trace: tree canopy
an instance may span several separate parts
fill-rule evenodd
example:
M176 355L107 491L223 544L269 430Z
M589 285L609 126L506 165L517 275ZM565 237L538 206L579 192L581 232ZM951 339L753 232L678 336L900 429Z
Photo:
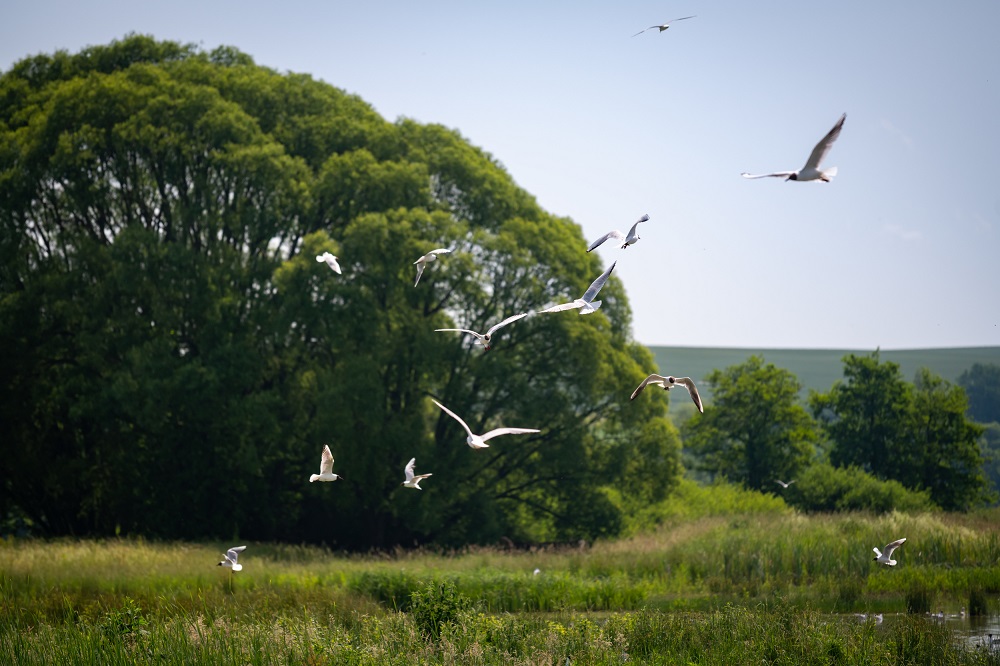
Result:
M845 357L844 381L835 383L828 393L810 395L810 404L831 442L830 460L837 467L856 466L880 479L894 479L913 490L929 490L934 501L944 509L963 509L984 499L983 459L977 441L983 429L966 418L967 400L963 390L923 368L918 372L915 384L904 382L897 363L881 361L877 352L863 356L850 354Z
M652 366L652 354L631 339L629 302L614 275L602 291L603 309L585 318L572 313L532 316L502 330L490 353L472 345L467 336L433 330L457 326L483 330L505 317L581 293L603 269L573 222L547 213L487 154L447 128L404 120L388 123L361 99L302 74L277 74L230 47L211 51L135 35L102 47L25 59L0 76L0 337L7 345L0 361L0 449L9 471L0 490L0 511L18 508L54 534L140 533L159 537L293 539L364 548L433 541L448 544L514 539L556 540L614 534L624 507L610 497L660 499L680 477L679 441L661 398L629 404L628 393ZM502 438L480 452L470 450L458 425L433 405L433 396L480 430L502 425L541 428L538 435ZM323 445L330 444L343 482L309 485ZM413 287L415 258L436 246L454 249ZM404 464L413 456L420 472L435 473L420 492L399 488ZM324 250L340 257L342 276L314 260Z
M713 401L702 414L696 414L686 425L686 443L697 454L700 468L757 490L774 490L776 479L790 479L809 463L815 451L816 430L814 421L797 399L801 386L792 373L765 362L762 357L754 355L743 363L710 373L706 379L713 392Z

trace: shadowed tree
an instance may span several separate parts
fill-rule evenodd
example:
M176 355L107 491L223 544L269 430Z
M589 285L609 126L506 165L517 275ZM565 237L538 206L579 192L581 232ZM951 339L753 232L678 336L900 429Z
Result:
M987 423L1000 422L1000 365L976 363L960 375L957 382L965 391L968 398L969 411L969 417L980 423Z
M511 538L550 540L615 534L623 506L609 500L608 485L622 484L625 498L663 496L679 476L678 440L660 399L632 406L627 397L653 360L630 336L630 313L622 286L613 276L603 292L604 309L585 318L573 313L532 316L504 329L489 354L459 335L432 330L457 325L481 330L503 318L579 294L603 269L573 222L547 214L491 157L449 129L405 120L389 124L362 101L304 75L273 73L230 47L212 51L134 36L73 55L36 56L0 75L0 335L8 351L0 362L0 450L11 471L0 488L0 510L18 506L54 534L132 532L165 537L234 537L323 541L359 549L429 541L453 544ZM469 450L458 427L429 401L432 395L465 417L476 430L505 425L542 428L538 435L503 438L482 451ZM324 444L331 444L343 482L308 485ZM455 249L413 288L414 259L435 246ZM404 463L415 455L420 471L435 473L421 493L399 488ZM314 261L323 250L339 255L343 276Z

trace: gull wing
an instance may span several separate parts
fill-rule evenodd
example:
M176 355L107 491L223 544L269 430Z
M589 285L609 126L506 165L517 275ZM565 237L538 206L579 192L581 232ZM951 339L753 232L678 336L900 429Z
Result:
M788 177L798 172L792 171L783 171L781 172L777 172L766 174L759 174L753 175L745 172L741 174L743 178L753 179L769 177Z
M648 214L644 214L642 217L633 224L628 233L628 237L633 237L636 235L636 231L637 225L641 223L649 220Z
M246 546L237 546L229 549L226 554L226 558L232 562L236 564L238 558L238 554L246 549Z
M511 323L527 316L527 313L521 313L507 318L492 327L487 331L486 335L491 336L497 330Z
M415 458L411 458L411 459L407 464L404 470L406 482L411 482L414 477L414 472Z
M634 400L645 388L648 384L658 385L662 386L667 381L666 377L653 373L646 377L633 392L629 400Z
M825 159L833 144L839 136L846 118L846 113L844 113L833 127L820 142L816 144L806 163L804 168L818 169L821 162Z
M578 309L585 304L582 299L578 299L571 302L557 305L539 311L539 314L544 313L551 313L574 309Z
M448 328L444 329L435 329L435 332L464 332L472 334L478 337L480 335L476 332L468 329Z
M417 272L416 279L414 284L415 288L418 284L423 272L425 268L425 263L421 260L417 260L419 261L414 263L417 267Z
M612 265L593 282L585 293L581 299L589 303L594 300L602 288L615 267L617 262L615 261Z
M891 558L893 552L906 541L906 538L901 538L886 545L884 549L885 554L886 558Z
M882 554L877 547L873 547L873 551L879 559L880 558L882 557Z
M469 427L464 420L452 411L437 401L433 399L431 400L446 413L460 423L469 436L472 436L473 434Z
M325 445L321 455L321 459L320 474L332 474L332 470L334 462L333 456L328 445Z
M689 393L691 398L699 411L703 413L704 411L702 402L694 381L690 377L674 378L675 383L685 387Z
M484 442L498 436L510 434L521 434L538 433L541 431L537 429L517 428L512 428L505 427L492 430L482 435L481 438Z
M625 235L619 230L614 230L609 232L592 243L588 248L587 252L590 252L598 247L610 238L624 239Z

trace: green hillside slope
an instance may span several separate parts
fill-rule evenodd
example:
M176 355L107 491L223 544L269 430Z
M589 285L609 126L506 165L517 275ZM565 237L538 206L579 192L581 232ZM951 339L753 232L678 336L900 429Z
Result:
M837 380L843 377L843 357L849 353L864 354L871 352L860 350L712 348L678 347L649 347L655 356L660 373L694 377L703 396L710 401L711 393L707 386L703 389L704 379L712 370L740 363L753 354L762 355L766 361L793 372L804 386L803 398L809 390L826 391ZM1000 347L972 347L966 348L913 349L909 350L882 350L879 358L899 363L904 379L912 381L918 368L925 367L944 378L953 382L967 369L975 363L991 363L1000 365Z

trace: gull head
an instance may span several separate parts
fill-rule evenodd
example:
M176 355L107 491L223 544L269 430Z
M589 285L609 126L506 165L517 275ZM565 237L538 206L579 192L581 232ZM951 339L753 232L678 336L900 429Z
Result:
M786 178L786 182L790 180L794 180L796 181L798 180L797 173L793 173Z

